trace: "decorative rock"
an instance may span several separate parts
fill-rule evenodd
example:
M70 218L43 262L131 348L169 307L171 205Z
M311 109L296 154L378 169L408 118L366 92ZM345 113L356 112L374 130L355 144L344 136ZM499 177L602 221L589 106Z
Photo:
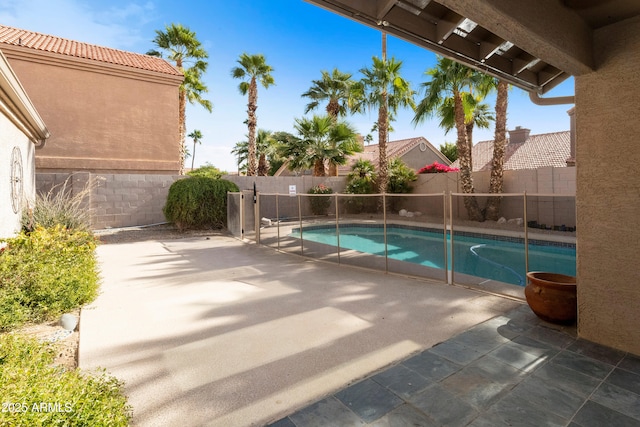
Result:
M414 213L412 212L407 212L406 215L406 217L413 217L414 215Z
M74 315L70 314L63 314L60 319L60 325L66 330L71 331L75 330L76 327L78 323L78 320Z
M422 216L423 214L423 213L419 211L416 211L412 213L416 216Z
M407 216L407 211L406 209L402 209L399 211L399 215L405 217L403 216Z
M515 224L519 226L523 225L523 223L524 223L522 218L512 218L507 221L508 224Z
M503 224L507 223L507 222L506 218L502 217L497 220L497 224Z
M266 226L270 226L272 225L272 221L270 219L266 218L262 218L261 220L261 224Z

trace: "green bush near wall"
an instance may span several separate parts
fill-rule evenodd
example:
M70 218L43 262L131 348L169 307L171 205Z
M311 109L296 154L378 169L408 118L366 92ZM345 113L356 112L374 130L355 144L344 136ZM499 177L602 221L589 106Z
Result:
M190 177L174 182L170 187L166 205L163 210L166 219L177 226L180 230L187 229L198 229L207 228L220 229L225 227L227 222L227 192L235 192L240 191L236 184L226 180L203 177Z
M50 344L39 342L35 339L13 334L0 334L0 394L3 406L0 412L0 425L19 427L44 426L102 426L123 427L128 426L131 418L131 409L122 391L122 382L102 372L88 376L76 369L67 371L52 365L54 358L54 347Z
M98 294L99 278L95 253L96 239L90 232L67 229L60 225L49 228L37 227L31 232L22 232L13 238L5 239L6 246L0 251L0 331L6 331L27 322L39 322L51 319L63 313L80 307L94 300Z

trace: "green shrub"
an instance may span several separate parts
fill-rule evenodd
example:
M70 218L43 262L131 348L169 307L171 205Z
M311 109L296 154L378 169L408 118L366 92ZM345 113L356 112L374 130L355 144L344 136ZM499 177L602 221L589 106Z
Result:
M212 165L208 163L204 165L191 171L187 172L187 175L193 177L206 177L216 179L220 179L227 172L224 172Z
M52 365L55 347L50 344L38 342L34 339L12 334L1 334L0 339L0 394L4 406L0 412L0 425L21 427L34 426L127 426L131 418L131 408L122 392L122 383L115 378L108 375L103 371L95 375L84 375L78 370L65 371Z
M328 208L330 207L332 198L330 197L323 197L319 196L317 197L308 197L309 201L311 210L314 215L327 215ZM308 194L333 194L333 189L323 184L320 184L309 189Z
M49 319L93 301L97 295L99 286L97 260L95 256L96 240L92 234L85 231L70 230L58 225L52 228L37 227L32 233L22 232L15 237L5 240L7 245L0 255L0 330L6 330L28 321L38 322Z
M220 229L226 227L227 217L227 192L235 192L240 191L236 184L226 180L203 177L191 177L174 182L170 188L166 204L163 210L166 219L177 226L179 230L193 228L213 228Z

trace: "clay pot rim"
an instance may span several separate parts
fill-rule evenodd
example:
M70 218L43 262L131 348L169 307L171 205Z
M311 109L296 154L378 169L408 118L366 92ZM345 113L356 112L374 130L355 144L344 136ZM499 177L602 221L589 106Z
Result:
M531 271L526 273L527 277L533 282L535 281L545 283L543 284L554 286L565 286L576 287L576 277L562 274L558 273L547 272L541 271Z

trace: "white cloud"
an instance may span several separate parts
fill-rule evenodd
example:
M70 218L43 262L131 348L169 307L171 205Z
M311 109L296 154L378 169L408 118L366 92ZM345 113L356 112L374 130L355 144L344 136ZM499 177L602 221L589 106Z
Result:
M92 2L88 3L77 0L0 0L0 22L13 27L99 45L126 50L140 51L150 47L150 34L140 32L144 25L154 19L155 10L152 2L131 2L118 5L111 3Z

